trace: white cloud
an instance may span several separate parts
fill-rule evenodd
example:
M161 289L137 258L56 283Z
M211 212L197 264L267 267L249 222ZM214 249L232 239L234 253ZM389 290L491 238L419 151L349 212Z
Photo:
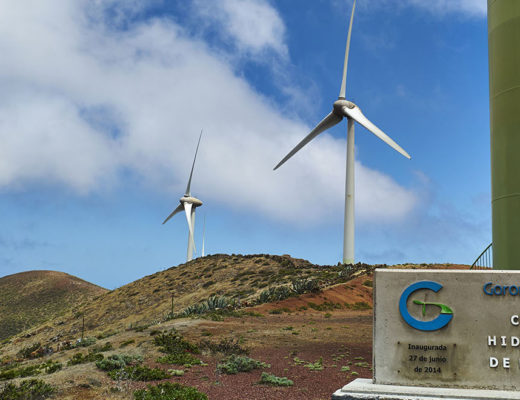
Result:
M288 52L285 42L285 26L278 12L265 0L223 0L217 1L194 0L193 10L206 20L218 24L220 32L233 42L240 51L255 55L261 54L267 51L273 51L281 56L286 57Z
M167 187L176 195L181 195L185 187L198 134L201 128L205 129L191 191L203 200L224 203L288 221L329 221L342 214L344 191L345 142L324 134L275 173L271 168L311 129L303 123L284 117L263 97L253 90L243 78L235 75L233 67L213 54L203 42L186 36L181 27L165 19L153 19L131 24L125 30L115 30L107 26L103 10L91 8L105 3L55 1L51 2L0 2L0 144L0 186L7 188L24 185L29 187L34 181L57 183L84 193L117 183L120 169L129 169L157 188ZM387 176L357 163L357 215L365 221L399 220L413 209L416 203L416 195Z

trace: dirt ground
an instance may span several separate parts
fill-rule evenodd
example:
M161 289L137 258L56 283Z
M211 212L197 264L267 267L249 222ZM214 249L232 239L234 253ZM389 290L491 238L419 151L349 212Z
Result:
M357 377L368 378L372 377L372 311L346 311L340 310L330 312L304 312L274 315L270 314L260 317L229 318L221 322L207 321L182 327L181 323L174 324L190 341L197 342L204 338L216 342L223 338L242 338L243 347L250 349L250 357L270 364L270 368L232 375L217 373L216 366L224 357L204 353L199 357L208 366L194 366L188 369L177 366L166 366L149 361L145 364L154 367L184 369L186 375L168 380L195 387L213 400L262 400L275 399L294 400L298 399L321 400L330 399L332 393ZM66 399L87 399L132 398L133 391L155 382L113 382L92 367L92 376L86 371L81 372L83 376L56 398ZM258 384L262 371L291 379L295 384L291 387L275 387ZM315 371L309 369L305 364L317 362L321 358L324 369ZM119 394L110 388L121 388ZM99 387L92 387L92 382L98 382ZM345 366L349 367L349 371L340 371Z
M346 283L330 287L316 294L307 294L276 302L245 309L250 315L238 317L228 317L220 321L205 319L178 319L151 326L141 332L125 331L97 343L101 345L108 340L114 345L114 349L104 355L121 354L142 355L145 365L166 369L184 369L184 376L173 376L167 380L191 386L206 394L212 400L294 400L298 399L321 400L330 399L332 393L357 377L372 378L372 277L365 275ZM199 358L207 365L188 367L158 364L155 360L161 355L153 345L151 331L167 331L176 328L189 342L196 343L206 340L217 343L223 339L239 340L241 347L248 349L250 357L269 364L268 368L254 370L248 373L229 375L218 372L216 366L226 356L203 351ZM54 398L71 400L82 399L133 399L133 392L155 382L112 381L105 373L97 369L93 363L65 367L55 374L38 376L59 389ZM288 387L267 386L258 383L263 371L292 380L295 385ZM58 352L51 359L65 364L74 351ZM308 364L321 363L322 369L312 370ZM133 343L123 349L120 344L131 339Z

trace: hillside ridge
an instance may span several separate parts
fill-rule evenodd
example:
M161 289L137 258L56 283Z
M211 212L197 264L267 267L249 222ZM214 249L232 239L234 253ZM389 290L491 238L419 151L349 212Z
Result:
M30 270L0 277L0 341L62 314L74 307L80 306L83 302L105 293L106 289L64 272L48 270Z

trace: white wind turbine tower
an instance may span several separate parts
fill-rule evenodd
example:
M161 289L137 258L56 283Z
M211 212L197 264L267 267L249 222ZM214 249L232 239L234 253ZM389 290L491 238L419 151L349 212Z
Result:
M194 167L199 146L202 134L202 130L201 130L189 178L185 194L184 196L180 198L180 205L164 220L163 225L176 214L184 210L185 212L189 230L187 253L187 261L192 260L195 247L194 237L195 217L195 209L203 204L201 200L191 196L191 183Z
M204 214L203 230L202 241L201 257L205 257L205 222L206 218Z
M346 184L344 229L343 264L354 264L354 152L354 122L357 122L404 156L410 159L410 155L382 131L366 118L357 105L345 99L347 68L351 36L356 0L354 0L347 39L341 87L339 97L333 104L333 110L289 153L280 162L274 169L275 170L283 164L309 142L321 133L337 124L346 116L348 125L347 142Z

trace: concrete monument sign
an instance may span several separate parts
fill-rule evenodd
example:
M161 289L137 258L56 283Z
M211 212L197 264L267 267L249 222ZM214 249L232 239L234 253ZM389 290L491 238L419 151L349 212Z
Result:
M424 388L450 388L499 393L507 390L497 397L489 396L485 398L520 398L520 393L510 392L520 389L520 271L415 270L399 270L381 269L375 271L374 290L374 333L373 356L374 374L373 387L397 387L417 387L417 394ZM376 397L342 397L340 390L332 398L380 398ZM465 394L460 398L479 398Z

